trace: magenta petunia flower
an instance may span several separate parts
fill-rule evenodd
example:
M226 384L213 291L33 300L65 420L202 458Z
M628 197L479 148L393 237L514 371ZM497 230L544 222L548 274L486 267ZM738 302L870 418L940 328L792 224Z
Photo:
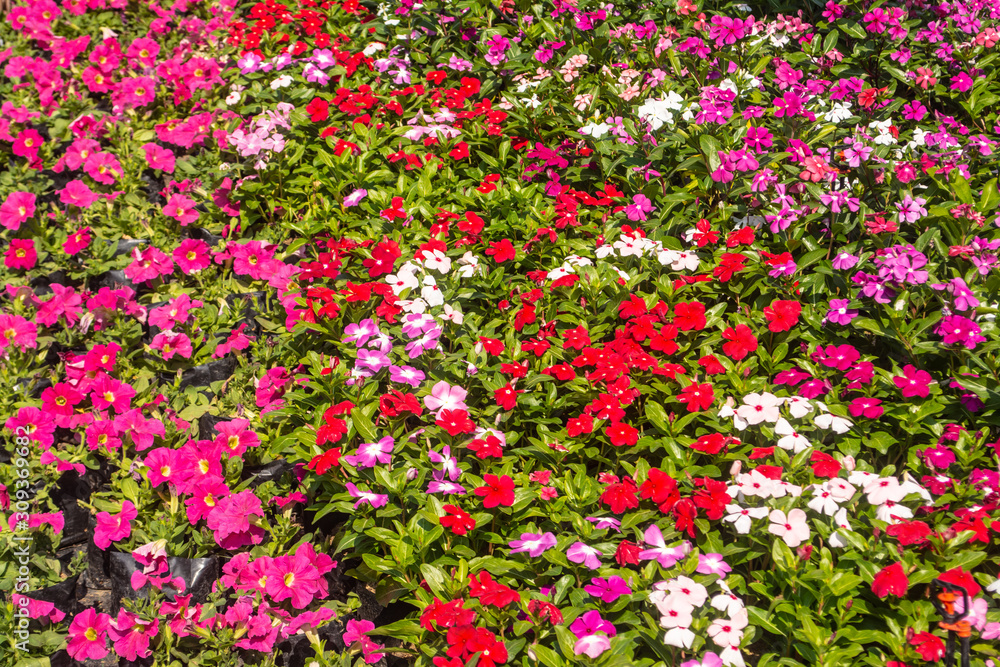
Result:
M136 615L120 608L117 618L111 622L108 632L109 636L113 643L115 652L121 657L132 661L152 655L149 649L150 641L157 635L159 627L159 620L146 621L141 619Z
M197 273L209 266L211 262L209 255L210 248L206 242L198 239L186 239L175 248L172 254L172 258L184 273L189 275Z
M195 202L182 194L174 193L163 207L162 211L164 215L175 219L183 226L193 223L199 218L199 214L195 207Z
M345 631L343 635L343 641L347 646L351 646L356 643L360 644L365 662L372 665L381 659L384 646L376 643L367 636L367 633L375 629L374 623L366 620L358 621L352 619L347 622Z
M8 249L5 255L5 265L8 269L21 270L30 270L36 265L37 259L37 254L33 239L12 239L8 245Z
M94 535L94 542L100 549L108 549L112 543L127 538L131 533L131 521L137 517L137 511L132 502L125 500L119 513L113 516L107 512L100 512L97 516L97 524Z
M60 201L68 206L75 206L83 209L87 209L101 196L92 191L82 180L77 179L71 181L61 190L57 191L60 196Z
M251 522L250 516L264 517L261 500L249 489L238 493L223 497L209 514L207 520L207 525L214 533L217 544L225 549L234 550L253 544L260 544L263 540L265 529Z
M216 428L219 434L214 441L216 445L231 458L240 457L250 448L260 446L260 440L257 434L249 428L249 421L245 419L233 419L228 421L217 423Z
M36 194L20 191L14 191L7 196L0 208L0 225L10 230L17 231L21 225L34 215L36 208Z
M99 660L107 656L106 640L111 621L109 614L99 613L94 608L88 608L76 615L71 623L68 631L67 650L71 658L78 661L91 660Z

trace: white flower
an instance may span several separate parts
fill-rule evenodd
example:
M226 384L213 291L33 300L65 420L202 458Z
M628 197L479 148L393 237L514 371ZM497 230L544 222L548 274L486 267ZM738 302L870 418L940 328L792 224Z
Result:
M471 251L468 251L458 260L459 268L457 272L460 277L466 278L474 276L479 268L479 258L474 255Z
M400 300L396 303L404 312L411 313L423 313L426 311L428 304L424 299L418 298L411 300Z
M595 254L598 259L603 259L609 256L615 256L614 247L610 244L602 244L595 249Z
M724 649L719 655L720 658L726 667L745 667L745 662L738 646L731 646Z
M232 91L225 99L225 103L231 106L236 104L240 102L241 97L240 92L236 91Z
M889 501L900 502L906 495L906 490L902 488L898 481L895 477L891 477L883 478L879 477L867 483L864 488L868 501L873 505L881 505Z
M743 629L747 627L748 623L748 613L746 609L741 609L733 618L715 619L707 629L707 633L719 647L734 647L738 646L743 637Z
M913 517L913 512L907 507L890 500L883 504L878 506L876 510L876 518L881 521L892 524L896 523L902 519L909 519Z
M420 283L416 276L412 273L401 269L399 273L386 276L386 281L392 288L395 295L398 296L404 291L410 289L414 289L418 287Z
M835 478L827 481L824 485L829 491L836 502L847 502L853 497L856 492L855 487L847 481Z
M277 90L280 88L288 87L292 82L291 76L287 75L282 75L271 81L270 86L271 90Z
M713 608L730 616L732 616L744 608L744 604L741 598L728 591L717 595L713 597L710 603Z
M448 320L460 325L464 322L464 316L462 312L453 308L450 304L444 304L444 314L440 316L443 320Z
M444 302L444 298L433 277L427 274L423 279L423 286L421 290L421 295L428 305L433 306L441 306Z
M731 504L726 506L727 515L723 520L733 523L738 533L743 534L748 534L752 526L752 519L760 519L765 517L768 512L767 508L744 508L736 504Z
M693 607L700 607L704 604L708 597L707 589L702 585L685 576L681 576L666 582L666 589Z
M853 424L850 420L835 415L831 413L818 414L814 419L814 424L818 427L831 430L839 434L847 433Z
M610 130L612 126L606 123L591 123L582 127L577 131L581 134L590 136L596 139L600 139Z
M684 649L690 649L695 638L695 634L690 629L686 628L677 627L668 630L664 637L664 643L671 646Z
M808 439L796 432L787 420L780 418L775 425L774 429L776 434L783 436L777 443L778 446L787 450L793 450L796 454L808 449L811 445Z
M737 415L746 420L748 424L755 425L765 421L774 423L781 417L779 408L781 401L776 396L767 392L760 394L754 392L744 397L744 404L737 409Z
M813 497L809 502L807 506L811 509L829 516L833 516L840 508L833 494L826 484L821 485L812 485Z
M841 508L834 516L834 523L838 526L838 530L834 531L829 538L828 543L835 548L844 548L847 544L840 535L841 531L853 532L847 517L847 512L846 508Z
M451 269L452 262L441 250L435 249L436 250L424 251L424 264L426 268L436 270L443 274L449 272Z
M699 256L693 252L679 252L676 260L671 265L671 269L678 271L686 270L693 271L698 269L700 262Z
M803 510L797 508L790 510L787 514L780 510L774 510L770 512L769 517L770 521L769 532L783 539L789 548L796 548L811 537L811 532L807 522L807 516Z

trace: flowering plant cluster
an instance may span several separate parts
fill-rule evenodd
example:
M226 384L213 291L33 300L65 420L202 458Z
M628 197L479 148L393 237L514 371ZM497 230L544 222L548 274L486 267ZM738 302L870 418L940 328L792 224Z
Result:
M6 619L31 618L23 638L0 647L1 658L160 664L613 665L860 665L910 667L942 659L946 643L927 590L936 579L962 589L978 667L992 663L998 652L1000 456L1000 336L995 323L1000 289L999 84L996 73L1000 3L980 0L812 3L790 12L774 3L441 2L328 0L149 2L20 0L0 27L0 222L4 261L0 299L0 408L7 456L0 458L0 553L14 563L30 535L27 585L16 566L0 568ZM81 577L116 598L58 596Z

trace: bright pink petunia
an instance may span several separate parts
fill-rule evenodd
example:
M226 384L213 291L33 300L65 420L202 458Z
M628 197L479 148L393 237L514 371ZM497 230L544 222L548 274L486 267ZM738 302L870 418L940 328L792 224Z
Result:
M195 202L182 194L174 193L162 209L164 215L176 219L183 227L198 220L199 214L195 207Z
M0 314L0 351L10 346L16 347L23 351L29 348L37 348L37 326L32 322L18 315Z
M250 489L239 493L223 497L209 514L207 521L208 526L215 534L216 541L223 549L234 550L253 544L260 544L263 540L265 529L250 522L250 516L264 517L260 500Z
M115 515L105 512L100 512L97 516L97 524L94 535L94 543L101 549L108 549L112 543L127 538L131 533L131 521L137 517L137 511L132 502L125 500L119 513Z
M133 661L152 655L149 646L151 640L157 635L159 627L159 620L145 621L134 614L120 608L117 618L111 624L109 630L109 636L113 643L115 652L122 658Z
M15 231L34 214L36 207L36 194L20 191L16 191L9 194L0 207L0 225L8 229Z
M72 659L80 661L91 660L99 660L107 656L106 640L111 618L108 614L98 613L94 608L89 608L78 614L73 620L68 630L67 651Z
M5 266L9 269L30 270L36 265L37 257L33 239L12 239L9 243L7 251L5 255Z

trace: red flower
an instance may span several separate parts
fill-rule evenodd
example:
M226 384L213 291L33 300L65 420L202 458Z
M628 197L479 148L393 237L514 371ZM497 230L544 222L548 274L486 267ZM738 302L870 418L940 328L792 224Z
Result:
M683 389L677 397L677 400L686 404L688 412L698 412L709 409L714 401L714 390L712 385L708 383L701 384L694 382Z
M884 568L875 576L871 587L873 592L879 597L884 599L887 595L891 594L900 597L905 596L908 590L909 582L905 572L900 561Z
M311 121L315 123L324 121L328 119L329 115L328 110L329 104L326 100L316 97L306 106L306 110L310 115Z
M484 337L479 337L478 342L488 354L496 356L500 355L505 350L505 346L503 342L497 339L493 339Z
M932 532L929 526L922 522L914 520L915 521L901 521L898 523L890 525L886 528L886 533L891 536L895 537L901 546L919 545L928 541L927 537Z
M501 608L521 599L519 593L504 585L493 581L490 573L484 570L478 576L470 574L470 595L479 600L483 606L491 605Z
M464 600L458 599L445 603L436 598L424 610L421 615L420 625L429 631L435 631L435 625L440 628L449 628L464 625L468 625L474 622L476 615L474 610L463 609Z
M514 481L508 475L499 476L491 474L485 474L484 479L485 485L477 488L473 491L476 495L484 498L483 505L486 508L492 508L500 505L508 507L514 505Z
M971 573L966 572L960 567L956 567L944 573L938 577L940 580L965 589L970 597L978 595L981 590L980 585L972 578Z
M697 363L705 369L706 374L711 375L725 373L725 368L713 354L701 357Z
M376 245L372 252L372 258L363 260L362 264L368 269L369 276L373 278L383 275L391 273L395 262L402 255L397 242L386 239L383 242Z
M633 480L626 476L622 481L609 484L600 498L600 502L609 506L612 512L616 514L621 514L627 510L637 508L639 503L636 494L638 490Z
M341 456L341 448L337 447L327 451L323 454L314 457L306 467L313 470L319 475L323 475L329 468L339 466L339 460Z
M516 252L510 240L504 239L498 242L491 242L488 249L485 251L485 255L494 257L496 262L501 263L515 259Z
M828 454L815 450L812 453L810 460L814 475L818 477L823 477L828 478L836 476L840 471L842 466L838 461Z
M696 537L694 522L697 516L697 508L692 500L687 498L682 498L673 507L672 512L675 518L675 528L682 533L686 532L692 539Z
M459 142L456 147L449 152L450 157L457 161L464 159L469 157L469 147L467 142Z
M770 306L763 309L763 313L769 324L768 325L769 330L773 332L779 332L788 331L796 325L801 311L801 304L796 301L774 300Z
M395 417L405 412L410 412L416 415L420 415L422 411L422 406L414 394L404 394L398 390L391 389L390 392L384 395L380 398L380 411L383 416L388 417Z
M619 314L622 319L628 319L639 316L644 315L648 312L645 302L641 297L633 294L629 299L618 306Z
M638 564L641 550L640 546L627 540L623 540L617 547L615 555L615 559L620 567L632 564Z
M515 390L512 385L509 383L494 391L494 397L497 404L505 410L511 410L516 406L517 398L517 394L524 393L525 390Z
M593 418L589 415L583 414L578 417L569 419L567 425L568 437L576 437L581 434L588 434L593 432Z
M944 642L936 636L928 632L923 632L915 635L910 639L910 644L914 646L918 654L926 661L931 662L935 662L941 659L944 654Z
M474 439L468 444L468 448L474 452L479 459L485 459L490 457L499 458L503 458L503 449L501 441L495 436L491 434L484 439Z
M680 498L676 480L666 473L656 468L651 468L646 479L640 487L640 494L641 498L652 500L659 507L660 511L665 513L669 512Z
M475 429L475 423L468 417L468 413L464 410L442 410L438 416L436 422L437 425L442 427L452 436L456 436L463 433L472 433Z
M634 446L638 440L638 430L630 425L623 423L618 423L608 426L605 430L605 434L610 440L612 444L617 447L626 446Z
M695 443L691 444L690 447L697 451L712 455L718 454L729 442L730 438L718 433L707 434L698 438Z
M734 360L738 361L743 359L758 348L758 342L751 329L746 324L738 324L735 328L730 327L723 332L722 337L729 342L723 344L722 348L725 353Z
M591 344L588 332L582 325L565 331L563 333L564 340L563 345L563 349L576 349L581 350L585 347Z
M476 527L475 521L470 514L458 507L450 504L443 507L447 515L440 517L440 524L446 528L450 528L455 535L461 536L472 530Z
M528 601L528 611L540 621L544 620L554 625L562 623L563 617L560 611L553 603L533 599Z
M674 305L674 317L673 324L682 331L701 330L706 327L705 309L704 305L698 302L694 302L686 303L682 302Z

